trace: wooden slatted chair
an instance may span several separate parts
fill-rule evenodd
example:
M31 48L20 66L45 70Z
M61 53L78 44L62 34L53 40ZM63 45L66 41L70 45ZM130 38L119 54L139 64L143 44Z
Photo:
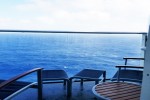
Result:
M72 77L70 77L70 91L72 94L72 83L73 79L80 79L81 81L81 85L80 83L81 87L83 86L83 82L86 81L95 81L95 85L96 84L100 83L98 82L101 81L105 82L106 76L106 71L105 70L101 70L89 69L84 69L82 70L78 73L76 74ZM100 78L101 77L103 78Z
M111 80L114 81L116 80L121 81L126 81L137 82L142 83L143 71L143 66L136 65L138 66L133 65L129 65L127 64L128 60L144 60L144 58L130 58L126 57L128 58L123 58L125 61L125 65L119 65L115 66L119 69L118 70L115 74Z
M28 88L33 87L37 87L38 89L38 100L42 100L42 82L41 78L42 72L42 68L36 68L31 70L30 70L26 72L16 76L8 80L0 80L0 100L7 100L12 98L16 95L20 93ZM19 79L32 73L34 72L37 72L37 82L31 82L33 83L29 82L24 82L16 81Z
M63 70L43 70L42 73L42 80L43 84L47 84L53 82L63 81L64 85L65 87L67 83L67 96L70 96L71 95L70 90L70 83L67 73Z

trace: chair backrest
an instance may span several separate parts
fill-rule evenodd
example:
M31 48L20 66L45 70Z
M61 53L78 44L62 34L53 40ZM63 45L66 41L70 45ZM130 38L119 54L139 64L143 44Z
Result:
M118 70L112 78L111 80L114 81L124 81L137 82L142 83L143 71L144 66L136 65L128 65L128 60L144 60L144 58L137 58L133 57L135 58L131 57L133 58L126 57L122 59L125 59L125 64L124 65L120 65L116 66L118 69Z
M4 81L0 83L0 100L7 99L5 100L10 99L17 94L29 87L33 85L33 83L28 84L27 82L27 84L23 82L18 82L16 81L23 77L28 75L34 72L37 72L37 80L38 96L38 100L42 100L42 79L41 81L42 69L44 68L37 68L30 70L14 77L8 80ZM8 90L10 90L9 88L11 87L11 91ZM6 92L5 90L6 88Z

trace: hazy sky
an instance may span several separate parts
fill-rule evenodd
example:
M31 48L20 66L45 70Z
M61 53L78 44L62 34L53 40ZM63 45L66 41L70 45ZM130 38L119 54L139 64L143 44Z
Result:
M147 32L148 30L148 26L150 22L150 0L0 0L0 29L21 29L48 30L57 30L78 31L122 31Z

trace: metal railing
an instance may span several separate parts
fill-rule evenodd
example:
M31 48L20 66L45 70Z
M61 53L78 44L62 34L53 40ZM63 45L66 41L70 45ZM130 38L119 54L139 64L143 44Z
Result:
M138 34L141 34L142 35L142 39L141 52L141 57L144 57L146 44L148 33L144 32L104 32L90 31L92 32L88 31L56 31L42 30L0 30L0 33L6 33L4 32L11 33L15 33L13 32L17 33L15 32L20 33L63 33L78 34L128 34L126 35L133 34L131 35L136 34L134 35Z
M104 32L90 31L92 32L88 31L55 31L41 30L0 30L0 32L17 32L30 33L73 33L86 34L148 34L145 32Z

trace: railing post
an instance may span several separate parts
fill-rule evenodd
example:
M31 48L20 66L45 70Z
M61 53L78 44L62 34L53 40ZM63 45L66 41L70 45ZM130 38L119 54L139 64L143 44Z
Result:
M38 83L38 100L42 100L43 95L42 92L42 87L43 89L42 84L42 69L40 69L39 71L38 69L37 76L38 81L37 79L38 82L37 85Z
M120 80L120 75L121 67L119 67L118 70L117 82L121 81Z

